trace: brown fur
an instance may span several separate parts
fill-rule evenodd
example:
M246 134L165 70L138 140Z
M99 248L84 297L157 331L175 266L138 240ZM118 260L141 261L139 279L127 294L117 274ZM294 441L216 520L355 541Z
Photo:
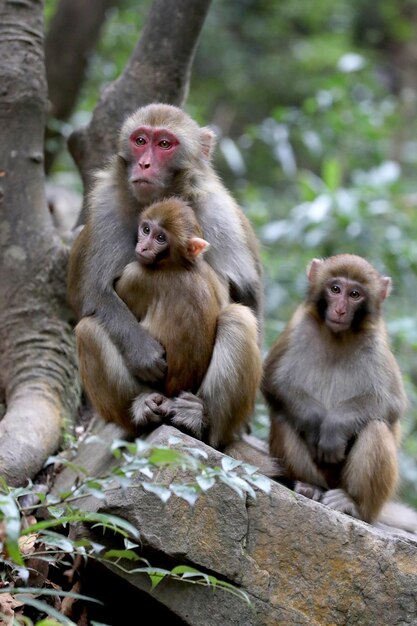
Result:
M152 336L160 342L166 351L167 372L163 387L164 393L170 397L178 395L182 390L197 393L209 365L214 347L217 323L220 312L228 303L227 291L210 266L200 256L190 261L186 255L187 244L191 237L201 235L201 230L192 210L178 199L172 199L152 205L143 213L142 218L156 221L170 236L170 255L161 267L146 267L135 261L126 267L116 287L117 293Z
M389 293L390 279L381 276L365 259L351 255L338 255L322 261L314 260L308 271L310 284L306 302L298 308L282 335L278 339L265 360L262 390L269 406L271 419L270 450L272 455L282 460L292 478L325 491L322 501L336 509L372 521L376 519L383 506L394 494L398 478L397 446L399 439L399 422L406 408L406 398L400 370L390 348L384 323L380 313L382 301ZM335 331L328 319L328 313L321 310L318 303L323 298L324 286L332 283L335 277L350 295L354 289L361 293L358 304L352 298L343 313L350 322L350 327ZM327 307L337 309L339 300L333 293ZM359 322L354 326L354 316L360 313Z
M149 221L165 230L169 244L169 254L160 261L148 266L135 261L127 265L116 285L116 292L151 335L160 342L166 351L167 371L164 382L156 388L161 394L153 394L157 406L151 405L144 399L142 388L129 373L120 356L111 344L106 345L100 328L93 329L90 322L81 321L77 328L77 336L80 348L80 366L83 379L93 378L100 389L106 388L104 393L97 394L93 385L89 386L91 400L105 419L121 423L130 430L135 426L142 426L151 415L153 422L168 421L206 440L215 447L222 447L231 442L236 434L246 427L253 409L262 370L260 353L257 343L257 326L255 317L248 308L238 304L229 304L227 289L201 255L191 259L187 251L189 241L202 233L192 209L178 199L170 199L149 206L139 222ZM192 402L190 412L184 402ZM225 393L229 394L227 403L223 402ZM129 413L133 404L133 422ZM136 395L141 398L140 402L134 403ZM227 345L233 346L225 355ZM188 392L184 399L183 392Z
M68 281L68 298L80 321L76 332L82 383L97 410L110 421L114 421L134 431L131 414L141 415L140 424L157 421L161 398L154 391L160 389L167 370L164 347L135 316L115 291L114 287L127 265L135 261L135 240L139 216L152 203L174 196L187 202L194 213L204 237L211 245L204 259L226 287L228 305L219 313L212 357L197 396L176 397L176 411L181 414L184 422L194 423L203 412L211 424L210 441L216 446L234 436L236 428L253 404L254 390L258 383L259 344L262 333L263 294L262 273L257 240L249 221L217 176L210 162L215 134L208 128L202 128L179 107L156 103L140 108L126 120L120 132L118 154L113 156L106 168L96 174L96 181L89 197L87 222L74 244L70 255ZM160 175L145 192L143 186L134 185L130 173L137 164L130 140L132 133L141 126L171 132L179 142L171 160L167 153ZM168 330L169 323L162 324L165 337L161 341L176 342L175 329ZM118 364L112 372L111 362L103 362L103 356L114 352L114 362ZM135 389L133 408L126 399L126 389ZM205 365L201 365L191 388L196 389ZM175 391L185 383L179 379L170 391ZM195 359L193 349L189 348L189 360ZM194 305L185 316L194 316ZM248 392L242 394L242 380ZM182 339L183 351L188 342Z

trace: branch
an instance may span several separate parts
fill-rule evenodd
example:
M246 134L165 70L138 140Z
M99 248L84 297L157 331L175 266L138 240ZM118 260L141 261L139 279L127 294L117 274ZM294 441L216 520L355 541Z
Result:
M154 101L160 101L182 106L187 94L191 69L198 40L211 0L154 0L140 39L122 75L105 89L96 107L91 121L87 127L74 132L69 141L69 148L83 178L85 193L89 190L92 171L103 166L107 159L116 151L117 132L126 116L141 106Z
M119 0L68 0L60 0L59 4L50 24L45 43L45 52L46 70L50 108L50 117L62 121L67 120L73 111L82 85L84 80L90 54L95 48L100 34L101 28L107 17L110 8L119 4ZM46 131L45 172L49 171L57 154L61 136L56 124L52 124Z
M20 484L36 474L49 454L58 448L63 418L69 419L74 415L78 400L75 353L71 327L64 319L68 312L65 307L65 269L66 251L56 237L44 194L43 142L46 102L46 86L43 50L43 3L39 1L22 2L0 2L0 125L2 129L0 173L0 205L3 235L0 239L0 365L2 391L6 397L7 411L0 424L0 473L13 484Z

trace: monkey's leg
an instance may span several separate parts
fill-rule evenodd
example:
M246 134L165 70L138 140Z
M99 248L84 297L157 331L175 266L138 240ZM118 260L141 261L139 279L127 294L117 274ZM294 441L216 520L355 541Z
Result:
M215 344L209 367L197 395L204 402L209 444L218 449L230 443L241 430L249 424L262 374L262 361L258 343L258 330L256 318L248 307L237 304L230 304L219 314Z
M348 457L341 476L342 489L330 490L324 495L322 502L337 510L344 512L369 522L375 521L382 507L394 494L398 480L398 469L396 436L385 422L373 420L361 431Z
M208 443L215 448L223 447L232 441L234 437L248 422L253 409L262 373L262 365L261 356L257 341L257 325L256 318L248 307L237 304L230 304L220 314L217 321L217 331L211 361L203 381L197 394L185 393L169 402L172 423L180 428L185 427L197 436L199 432L206 434Z
M135 435L137 431L136 424L143 426L145 423L163 420L158 408L158 402L153 402L158 394L154 394L146 387L141 385L130 373L122 356L105 331L97 321L89 316L80 320L75 330L79 360L80 375L83 386L94 408L107 421L117 423ZM132 402L136 397L135 410L132 417L131 407Z
M270 430L269 445L271 455L283 462L288 472L289 477L295 479L296 482L294 488L297 493L314 500L319 500L323 490L327 488L327 484L323 475L319 470L311 456L309 449L306 443L288 423L277 417L272 417Z

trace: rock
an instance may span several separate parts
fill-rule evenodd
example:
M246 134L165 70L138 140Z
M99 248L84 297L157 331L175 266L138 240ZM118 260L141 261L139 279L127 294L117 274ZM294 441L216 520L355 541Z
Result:
M417 541L407 537L388 533L307 499L272 480L270 494L256 489L256 499L249 495L242 499L231 487L220 482L198 498L194 506L173 495L165 505L156 495L143 490L139 480L126 489L109 489L104 502L91 498L80 500L80 507L108 512L126 519L139 529L144 555L154 564L169 569L179 564L187 564L244 590L250 599L250 606L239 597L226 591L164 579L152 592L152 596L191 626L346 626L394 626L417 624ZM206 464L219 467L224 455L168 426L161 426L147 438L154 446L166 446L174 433L178 442L173 447L191 446L203 450L208 456ZM106 450L105 443L100 450L97 443L81 445L79 457L93 475L96 467L104 468L113 458ZM185 477L192 481L193 475L171 467L165 467L157 472L153 481L168 485ZM126 574L122 576L140 590L151 592L149 580L145 574ZM75 478L67 468L57 479L55 491L66 488ZM121 436L116 427L100 425L100 434L105 439ZM138 566L125 563L126 568Z

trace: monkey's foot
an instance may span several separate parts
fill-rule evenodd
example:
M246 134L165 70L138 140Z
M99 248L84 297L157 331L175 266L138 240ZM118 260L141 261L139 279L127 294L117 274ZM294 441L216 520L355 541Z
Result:
M321 502L327 506L333 509L344 513L356 518L360 519L361 518L356 504L346 491L342 489L333 489L326 492L322 497Z
M172 424L180 429L184 429L195 437L201 439L205 428L204 411L204 405L201 399L189 392L182 392L179 396L170 401L170 420Z
M315 501L320 501L323 491L320 487L312 484L306 483L300 481L296 481L294 488L295 492Z
M166 399L164 395L154 392L150 393L143 393L137 396L132 405L131 410L134 424L141 427L151 424L155 424L162 423L167 414L163 404Z

